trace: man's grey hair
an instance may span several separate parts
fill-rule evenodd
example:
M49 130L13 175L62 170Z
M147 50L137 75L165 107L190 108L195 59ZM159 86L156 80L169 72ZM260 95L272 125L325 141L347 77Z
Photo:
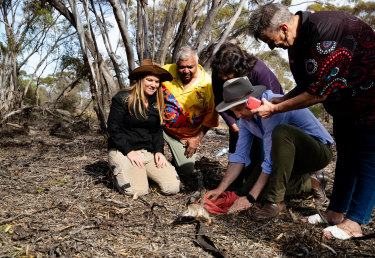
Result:
M253 11L249 19L249 34L257 40L266 33L271 33L275 32L279 30L282 23L286 23L290 22L293 17L293 15L289 10L287 6L281 4L275 3L271 3L263 6Z
M190 46L182 46L179 50L176 55L176 60L186 60L190 58L191 56L195 56L194 57L197 65L199 60L198 55L196 50Z

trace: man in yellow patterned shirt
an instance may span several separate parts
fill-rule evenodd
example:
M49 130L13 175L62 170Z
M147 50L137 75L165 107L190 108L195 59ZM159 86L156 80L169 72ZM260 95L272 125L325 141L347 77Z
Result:
M163 68L169 71L173 77L173 81L166 81L162 83L164 94L164 120L163 125L164 133L164 137L171 151L173 159L172 162L180 176L182 180L191 179L193 173L196 155L196 151L203 137L210 128L218 126L218 114L215 110L214 98L211 81L211 78L198 63L199 59L195 50L188 46L184 46L177 52L177 63L163 66Z

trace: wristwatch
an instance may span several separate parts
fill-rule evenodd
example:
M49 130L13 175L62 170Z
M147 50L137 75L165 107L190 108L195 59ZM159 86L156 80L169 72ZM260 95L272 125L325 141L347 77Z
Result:
M249 193L247 193L246 196L247 200L251 203L255 203L256 201L254 197Z

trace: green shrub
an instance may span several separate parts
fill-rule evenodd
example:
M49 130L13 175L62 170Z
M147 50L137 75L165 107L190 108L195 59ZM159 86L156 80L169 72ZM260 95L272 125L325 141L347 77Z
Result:
M314 115L315 117L320 118L321 118L321 117L323 113L323 108L322 104L315 104L317 105L310 106L309 109Z

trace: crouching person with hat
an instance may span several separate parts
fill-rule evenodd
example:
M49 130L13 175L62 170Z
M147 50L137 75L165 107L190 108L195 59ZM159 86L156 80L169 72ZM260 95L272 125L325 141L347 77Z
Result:
M114 176L114 185L120 192L129 195L142 195L147 194L149 190L148 177L158 184L161 190L165 194L174 194L180 191L180 181L174 167L168 162L163 154L164 142L162 127L164 103L163 98L163 92L160 86L161 82L168 81L173 79L172 75L166 70L154 63L149 59L145 59L139 67L130 72L129 79L135 80L135 83L129 87L121 90L113 97L108 120L108 148L109 152L108 156L109 164Z
M237 177L241 172L243 167L250 164L249 154L254 136L261 138L264 142L265 159L262 165L262 170L257 179L245 196L238 198L231 207L229 211L240 211L251 207L257 202L265 204L254 215L256 219L265 219L275 217L285 208L284 197L312 191L318 195L324 193L323 180L316 176L316 172L328 165L333 155L332 149L333 139L323 126L308 109L303 109L277 114L267 119L263 119L253 114L251 109L246 105L250 96L260 99L264 98L268 100L281 95L273 93L264 86L253 86L247 77L240 77L226 81L223 86L223 93L224 101L217 105L216 110L222 112L230 108L240 120L239 125L239 136L235 153L229 155L229 163L224 177L217 188L208 192L206 198L216 200Z

